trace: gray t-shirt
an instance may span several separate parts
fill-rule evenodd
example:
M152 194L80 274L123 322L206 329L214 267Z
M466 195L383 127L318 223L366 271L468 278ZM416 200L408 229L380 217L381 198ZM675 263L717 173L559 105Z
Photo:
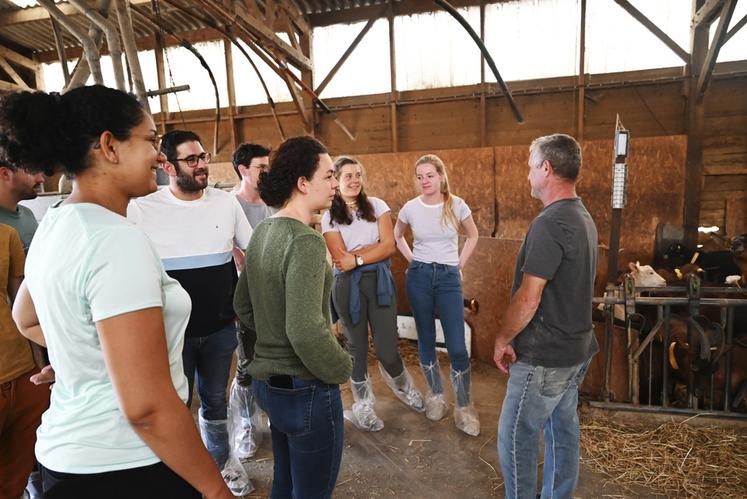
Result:
M544 208L531 224L518 254L512 294L520 287L524 272L547 280L538 309L526 328L515 337L513 343L518 359L529 364L547 367L570 367L583 363L599 350L594 336L591 316L594 282L596 271L598 237L594 222L579 197L559 200Z
M0 224L8 225L14 228L18 232L24 247L24 252L27 253L32 240L38 226L38 224L32 210L25 206L19 205L15 211L8 210L0 206Z
M253 229L262 221L277 212L278 210L263 203L253 204L255 203L250 203L236 194L236 197L248 220Z

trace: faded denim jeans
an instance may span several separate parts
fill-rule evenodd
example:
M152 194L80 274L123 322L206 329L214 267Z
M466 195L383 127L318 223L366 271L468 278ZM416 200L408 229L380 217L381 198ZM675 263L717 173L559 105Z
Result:
M537 493L537 463L539 450L540 432L544 430L544 454L542 498L571 498L577 484L579 467L579 443L580 433L577 409L578 387L582 382L590 361L572 367L550 368L518 362L510 367L508 384L499 422L498 448L502 473L505 483L505 497L513 499L535 498Z

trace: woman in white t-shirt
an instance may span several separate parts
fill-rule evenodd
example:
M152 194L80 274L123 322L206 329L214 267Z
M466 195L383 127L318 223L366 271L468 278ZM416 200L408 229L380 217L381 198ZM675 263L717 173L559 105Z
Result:
M26 261L26 278L16 298L13 316L24 337L47 347L56 378L49 407L37 432L36 455L41 468L46 498L133 497L228 498L232 496L202 442L186 404L187 384L182 365L182 347L191 309L190 297L164 270L154 247L144 232L125 219L129 199L156 191L156 169L164 157L158 152L159 138L152 117L131 94L97 85L73 89L63 95L25 92L9 94L0 99L0 161L15 167L52 174L63 171L75 178L72 192L60 206L49 210L37 230Z
M384 425L374 411L375 399L367 372L368 328L370 324L380 372L396 396L407 405L418 412L424 411L422 395L415 387L397 349L397 310L395 286L390 267L389 257L395 250L390 210L386 203L380 199L367 196L364 190L364 173L362 165L355 159L342 156L335 161L335 175L340 184L331 207L322 217L322 231L336 268L332 294L334 310L339 316L348 342L348 348L353 358L351 382L354 401L351 411L345 411L345 415L357 428L369 431L380 431Z
M456 394L454 416L456 427L473 437L479 434L480 424L470 396L470 363L465 343L463 296L461 282L463 269L477 244L478 232L469 207L462 199L451 194L444 162L437 155L425 155L416 161L416 184L421 194L405 204L399 213L394 232L397 247L410 264L406 276L406 290L417 328L420 363L430 389L426 397L426 416L433 421L443 419L448 409L443 393L443 386L436 350L436 316L440 319L451 364L451 380ZM458 232L461 227L467 238L460 255L458 251ZM409 225L413 230L413 247L412 251L404 236Z

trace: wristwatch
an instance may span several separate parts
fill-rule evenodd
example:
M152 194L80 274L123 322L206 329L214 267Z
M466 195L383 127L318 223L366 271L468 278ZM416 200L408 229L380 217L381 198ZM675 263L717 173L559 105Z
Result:
M355 257L356 267L358 267L364 265L364 261L362 256L358 255L354 255Z

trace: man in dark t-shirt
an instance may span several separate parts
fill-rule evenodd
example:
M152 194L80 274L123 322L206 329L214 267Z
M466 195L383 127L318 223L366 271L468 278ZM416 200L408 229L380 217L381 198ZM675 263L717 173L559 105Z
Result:
M597 259L597 231L593 220L575 191L581 165L581 152L578 143L568 135L556 134L535 139L530 147L528 178L532 196L543 203L544 208L531 224L518 254L511 301L495 341L494 359L500 370L510 374L499 423L498 447L507 498L535 497L540 432L544 429L545 446L542 497L571 498L576 485L578 476L580 431L577 414L578 386L582 381L591 358L598 350L591 319L593 286Z

